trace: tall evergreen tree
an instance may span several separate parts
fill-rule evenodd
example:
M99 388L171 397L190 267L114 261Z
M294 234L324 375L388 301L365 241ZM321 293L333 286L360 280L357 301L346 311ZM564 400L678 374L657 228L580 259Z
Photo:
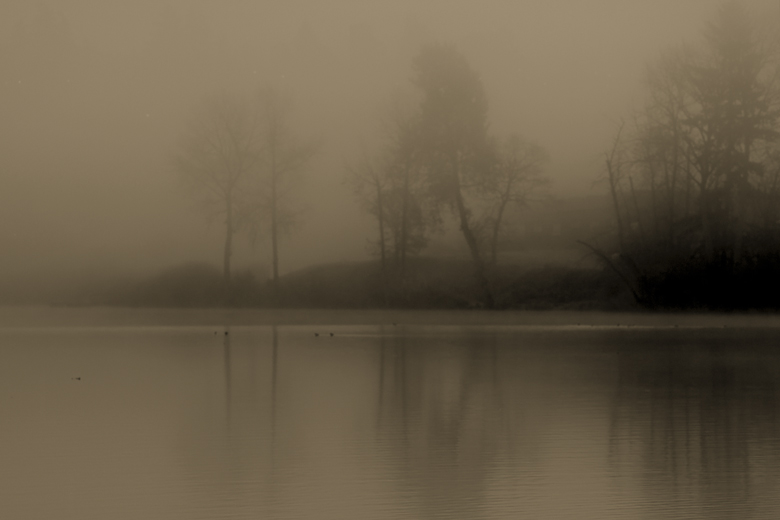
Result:
M460 230L467 244L475 270L475 275L481 290L485 307L493 307L494 301L487 275L485 258L475 229L475 221L472 210L467 203L467 191L481 186L493 168L487 130L487 100L481 80L462 54L452 46L435 44L424 47L413 62L414 82L423 95L420 110L421 139L433 194L441 202L452 208L459 222Z

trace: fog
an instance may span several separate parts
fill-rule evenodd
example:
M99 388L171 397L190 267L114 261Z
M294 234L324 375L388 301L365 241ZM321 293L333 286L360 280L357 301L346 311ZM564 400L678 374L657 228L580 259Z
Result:
M188 118L203 96L221 90L248 94L271 82L291 93L294 102L293 123L296 133L320 142L319 152L306 169L298 203L304 209L298 229L281 243L281 273L320 263L369 258L365 241L374 234L374 224L362 213L344 183L345 165L376 130L378 115L395 89L409 86L411 61L424 42L452 42L480 74L488 97L491 128L499 132L516 131L546 148L551 158L548 168L553 194L562 197L605 190L594 183L619 120L642 100L646 64L669 46L697 39L718 4L710 0L666 1L463 1L443 0L379 2L353 1L160 1L108 2L95 0L38 2L3 0L0 10L0 276L5 281L60 276L77 277L151 271L186 261L220 262L223 232L219 222L207 222L184 192L171 165ZM237 236L235 266L269 264L267 243L251 246ZM755 7L780 16L774 2L754 2Z

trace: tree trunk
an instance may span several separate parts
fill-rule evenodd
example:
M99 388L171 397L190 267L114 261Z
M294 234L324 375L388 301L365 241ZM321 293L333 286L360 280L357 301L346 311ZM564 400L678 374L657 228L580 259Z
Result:
M379 229L379 237L382 273L386 273L386 254L385 243L384 220L382 189L380 183L376 181L377 199L377 214Z
M508 203L508 199L504 199L501 203L498 210L494 224L493 229L491 240L491 264L495 266L497 263L497 244L504 211L507 203Z
M408 233L408 210L409 188L409 165L407 164L404 177L404 181L402 205L401 237L400 264L401 280L405 280L406 255L407 251Z
M640 210L636 193L634 188L633 177L629 175L628 178L633 202L636 214L637 225L639 230L640 235L640 239L643 245L646 244L646 240L644 228L642 223ZM652 200L653 208L653 215L656 224L657 222L657 215L655 211L655 199L654 188L651 188L653 192ZM657 230L657 223L655 226Z
M614 170L612 161L609 157L606 162L610 187L610 191L614 209L618 231L618 242L621 253L625 252L624 226L623 224L618 197L617 174Z
M710 263L714 258L714 250L710 214L710 206L708 198L708 194L704 186L705 182L703 180L700 195L700 202L701 222L704 246L705 258Z
M746 138L744 144L742 168L745 170L740 172L737 176L737 182L734 188L734 195L735 233L733 249L733 263L736 268L742 262L743 250L743 239L745 228L744 222L745 214L744 198L749 192L749 178L750 156L752 144L752 139Z
M231 279L231 263L232 249L233 227L233 217L232 198L229 194L226 199L226 237L224 249L223 264L223 281L226 288L229 287Z
M625 123L621 123L614 141L612 149L606 156L606 164L610 189L618 230L618 240L620 252L625 254L625 241L624 226L620 210L620 206L618 198L619 166L615 166L615 160L619 145L622 131Z
M674 148L671 178L667 184L668 196L668 209L669 213L668 218L668 228L667 232L671 250L675 252L677 248L675 232L676 208L676 191L679 183L680 167L679 134L677 123L675 118L674 127Z
M686 150L686 161L685 172L686 178L685 190L684 213L685 217L688 217L690 214L690 208L691 194L693 181L692 177L691 168L690 153Z
M457 183L455 191L456 205L460 222L460 228L466 241L470 251L475 270L475 275L483 295L485 308L494 308L494 302L493 297L486 274L485 266L479 250L479 246L477 240L469 223L469 213L462 195L458 176L456 171L455 179Z
M657 240L659 234L658 230L659 226L659 219L657 206L656 177L656 173L655 168L651 165L649 169L650 175L651 213L652 227L651 231L653 235L652 237L653 241ZM644 237L645 235L640 218L640 213L633 181L633 177L629 176L630 187L637 216L638 225L644 241Z
M278 175L276 157L277 149L276 122L275 119L271 121L271 125L268 145L270 156L271 212L271 236L272 258L272 288L274 304L279 306L279 300L280 296L279 291L278 253L278 214L277 185Z
M278 298L279 273L278 270L278 218L277 205L276 182L276 177L273 164L272 167L271 192L271 231L272 253L272 273L273 277L272 281L274 290L274 297Z

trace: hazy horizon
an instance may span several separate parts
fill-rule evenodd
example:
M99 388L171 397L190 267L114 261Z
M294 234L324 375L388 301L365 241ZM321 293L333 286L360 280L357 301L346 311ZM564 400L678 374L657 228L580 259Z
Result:
M300 201L305 210L300 228L282 243L282 273L317 263L369 258L365 241L373 236L374 228L344 185L344 163L355 157L362 141L369 140L381 109L396 88L409 86L411 59L426 41L455 44L481 76L488 97L491 128L499 133L518 132L548 150L552 194L563 197L603 192L604 186L593 186L618 123L643 103L646 65L671 46L696 42L721 2L711 1L490 2L406 1L387 3L352 1L324 2L91 1L32 2L6 1L0 9L0 183L1 279L45 274L148 272L186 261L220 262L223 232L218 222L208 224L183 193L170 166L188 117L204 95L220 90L248 94L271 82L293 93L295 132L322 142L321 151L308 167ZM264 242L251 249L242 238L234 260L236 266L269 263ZM776 3L755 0L749 6L780 18Z

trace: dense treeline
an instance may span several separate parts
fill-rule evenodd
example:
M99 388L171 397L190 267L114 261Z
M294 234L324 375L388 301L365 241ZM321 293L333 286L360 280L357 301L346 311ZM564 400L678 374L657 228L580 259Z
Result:
M780 161L778 66L775 47L761 37L741 4L732 2L725 4L705 30L702 47L681 47L667 52L649 69L647 102L630 123L623 123L606 158L606 171L614 211L616 234L612 257L599 250L603 258L619 271L639 302L649 306L734 308L777 307L780 303L778 295L780 259Z
M350 181L368 213L375 217L378 225L378 238L375 248L381 259L383 277L388 284L404 287L408 285L407 258L423 250L428 237L442 223L444 210L448 210L457 223L470 255L473 275L479 289L479 304L492 309L496 304L495 270L501 227L509 205L523 205L531 194L546 182L541 170L548 157L542 148L515 135L503 138L490 134L487 113L487 99L480 79L461 53L451 46L435 44L423 48L413 62L413 84L417 103L395 103L385 123L382 142L378 150L366 152L356 164L349 167Z
M483 307L480 288L473 277L473 267L470 261L424 257L410 257L406 265L406 284L387 284L387 273L382 271L379 261L372 261L318 265L280 277L278 294L273 285L246 270L239 270L233 273L231 291L225 292L221 270L209 264L191 263L169 268L149 278L104 282L69 293L62 303L88 305L102 304L126 306L187 307L230 306L237 307L358 308L368 307L470 309ZM522 269L512 265L501 265L491 271L496 308L531 309L620 309L631 305L630 296L618 280L607 271L549 266L535 269Z
M224 95L209 98L193 120L177 159L177 168L212 217L224 219L225 237L223 271L201 265L180 266L147 280L109 289L97 297L100 301L136 305L233 305L530 308L609 308L637 304L650 308L700 308L735 309L780 307L780 99L776 45L761 34L741 4L728 1L705 30L701 46L684 46L667 51L648 69L646 102L628 121L621 124L604 161L613 225L611 231L578 235L584 251L600 259L604 270L566 267L533 269L498 261L508 218L519 218L511 210L544 193L547 152L519 135L494 135L488 116L488 100L479 75L456 48L441 43L424 46L411 63L412 82L390 101L376 139L368 140L360 155L347 162L346 178L365 214L374 220L376 232L369 246L377 261L314 267L284 276L279 276L279 237L295 221L294 196L315 146L299 139L288 125L289 100L279 91L265 88L250 102ZM231 276L232 240L238 231L271 236L271 274L268 282L245 272ZM455 223L466 258L437 258L426 253L430 240L448 224Z
M542 148L515 135L496 137L489 132L487 99L479 76L459 51L452 46L435 44L423 47L412 63L414 93L409 96L398 95L382 124L381 144L374 150L366 150L359 160L348 167L348 179L366 212L377 219L378 237L371 247L380 258L379 282L365 281L376 294L376 303L385 304L430 300L420 290L430 284L406 268L410 260L424 251L431 234L439 230L448 213L455 219L467 246L472 266L472 273L479 295L460 298L490 309L496 305L495 269L502 224L511 205L523 205L531 194L546 182L541 170L548 157ZM234 235L245 230L254 239L260 230L271 237L271 298L257 294L255 300L279 305L297 301L299 291L279 281L279 237L294 220L292 198L301 181L300 175L316 148L298 139L289 127L289 102L280 91L266 87L250 102L224 93L207 98L193 118L176 161L176 168L210 217L223 219L225 234L221 295L214 300L226 303L248 303L230 274ZM203 290L192 296L194 301L204 301L202 295L220 292L204 272L199 273ZM154 301L166 299L148 288L139 291Z
M296 209L295 196L300 187L302 174L316 150L315 144L301 139L290 127L291 100L285 93L274 87L265 86L250 100L223 92L207 97L192 117L175 160L175 169L190 192L198 201L204 214L210 219L223 218L225 237L223 252L223 290L235 291L231 278L233 239L237 232L244 231L253 242L260 235L270 235L272 275L272 285L279 285L279 238L295 224Z

